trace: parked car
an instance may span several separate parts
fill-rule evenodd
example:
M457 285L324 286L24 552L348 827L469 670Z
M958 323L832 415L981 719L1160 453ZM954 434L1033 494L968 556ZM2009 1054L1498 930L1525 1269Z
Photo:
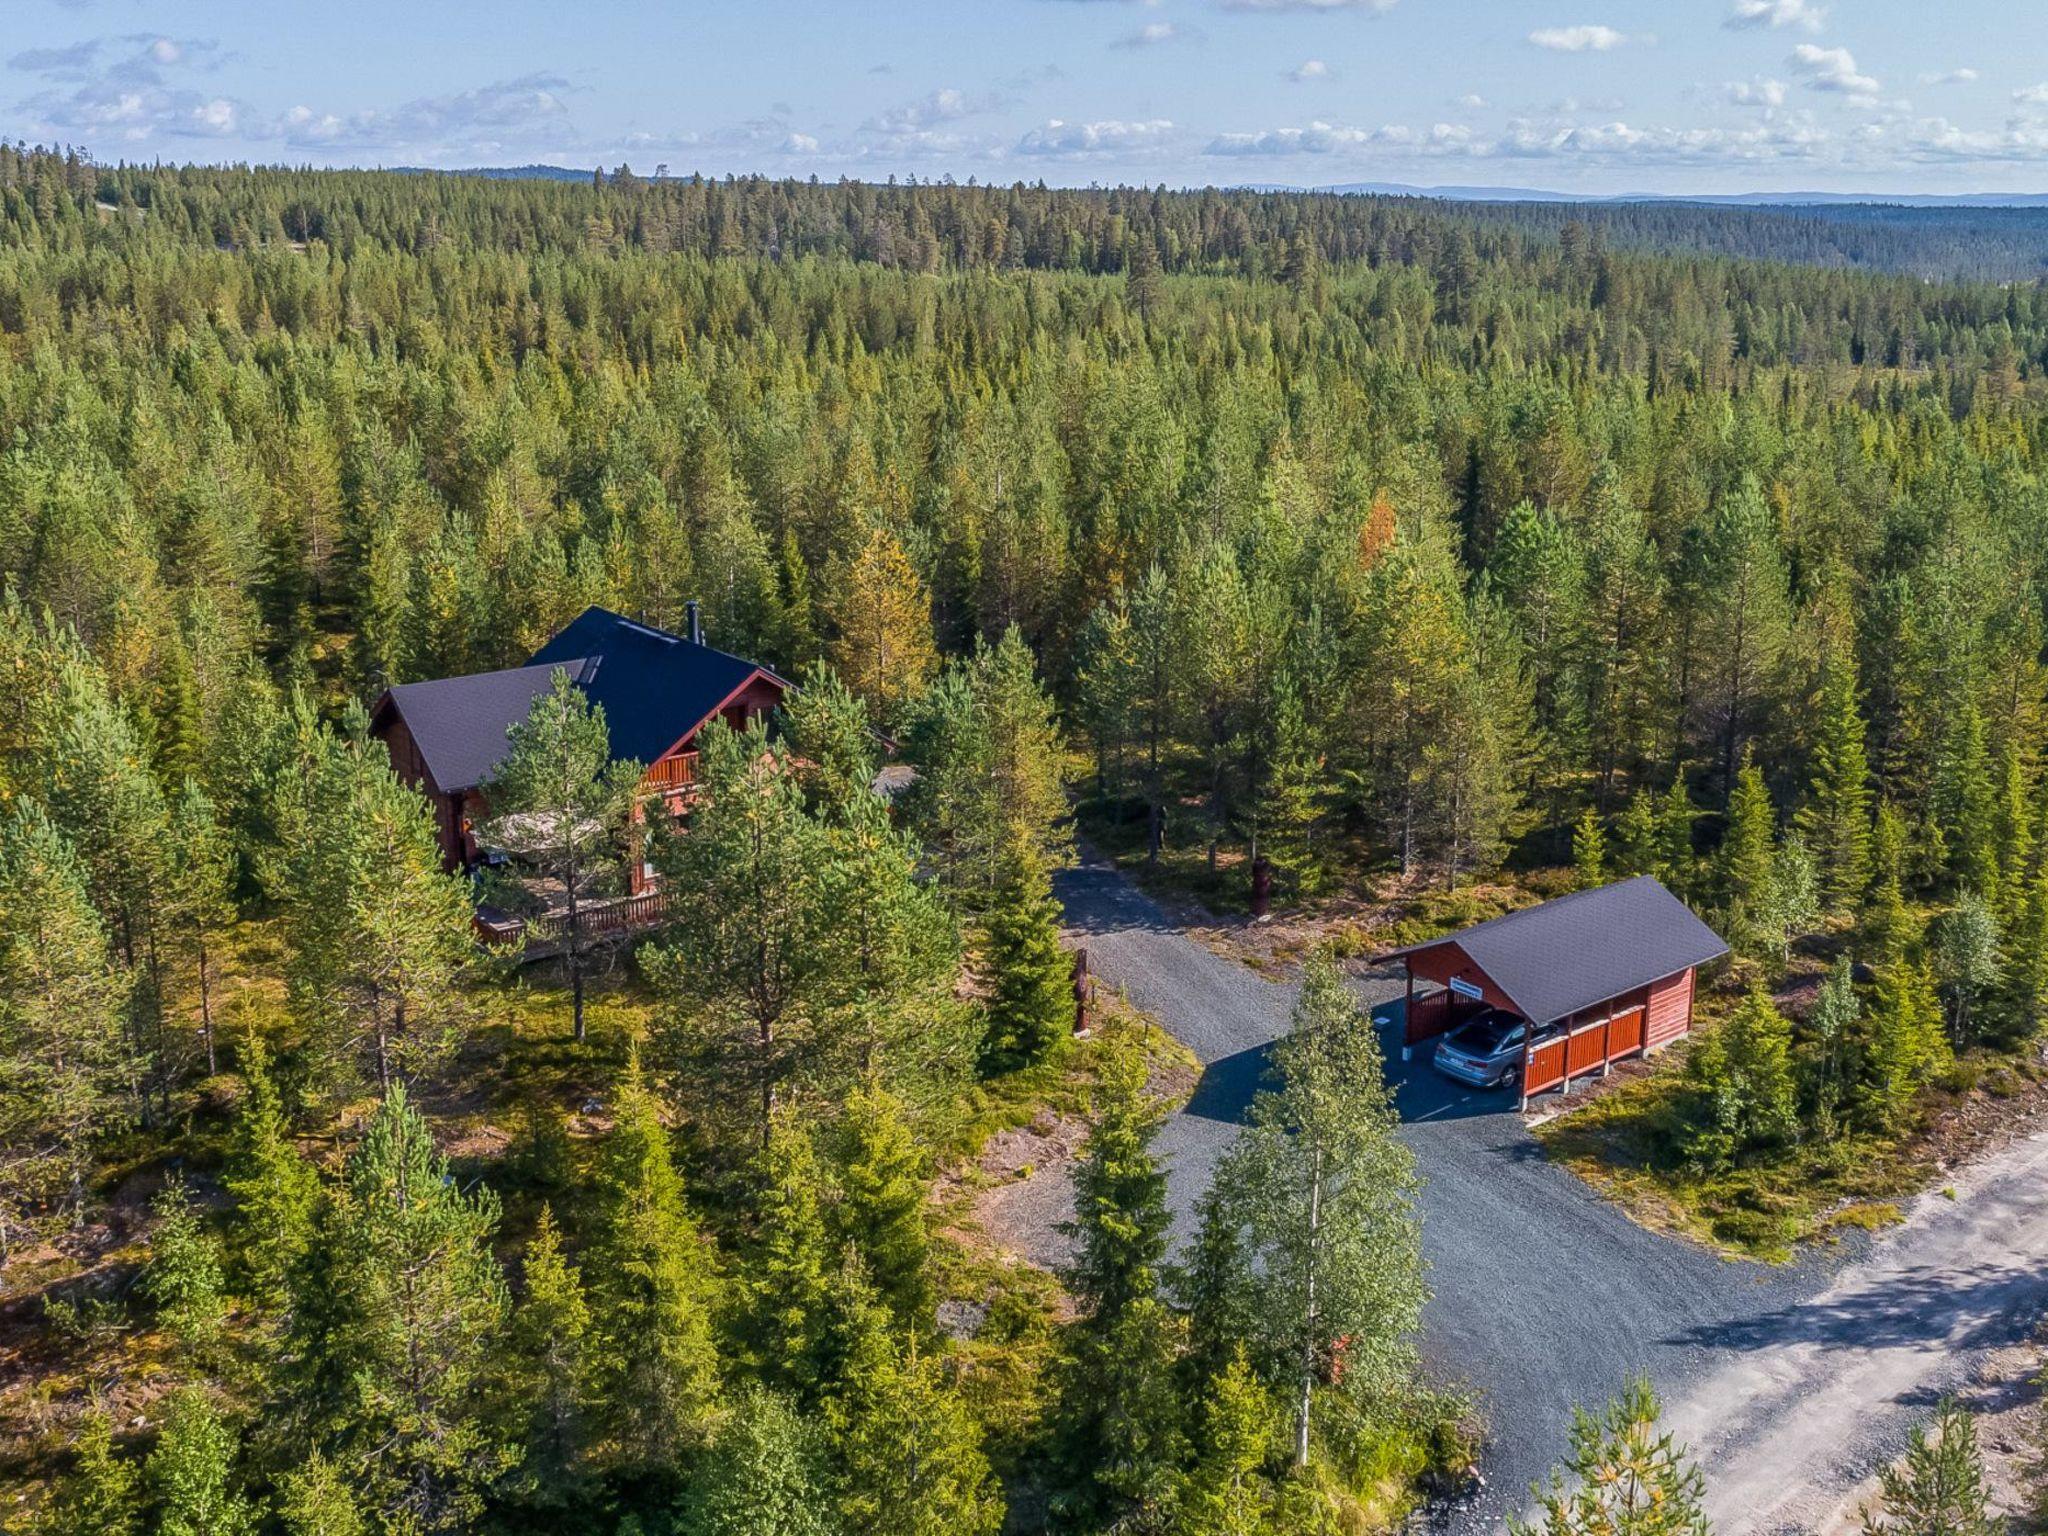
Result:
M1484 1090L1511 1085L1518 1079L1528 1027L1526 1021L1497 1007L1480 1013L1442 1037L1432 1059L1437 1071L1454 1080Z

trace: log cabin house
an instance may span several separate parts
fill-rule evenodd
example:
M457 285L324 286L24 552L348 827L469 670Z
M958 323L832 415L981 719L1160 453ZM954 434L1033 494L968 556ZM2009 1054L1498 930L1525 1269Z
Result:
M737 729L775 708L792 686L768 668L706 645L695 601L690 603L686 635L676 635L593 605L517 668L395 685L382 694L371 715L371 733L386 743L396 773L431 799L446 868L471 870L486 855L475 830L488 816L484 789L508 749L508 730L527 716L559 668L605 713L613 761L634 760L646 765L640 787L647 798L662 797L672 810L683 810L694 791L699 732L719 717ZM637 898L650 887L651 871L637 864L631 872L631 894Z

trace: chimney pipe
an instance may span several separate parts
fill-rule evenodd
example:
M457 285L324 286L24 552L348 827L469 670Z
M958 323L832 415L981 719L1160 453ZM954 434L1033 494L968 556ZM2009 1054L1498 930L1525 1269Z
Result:
M691 599L686 602L687 628L687 638L693 644L700 645L704 644L699 600Z

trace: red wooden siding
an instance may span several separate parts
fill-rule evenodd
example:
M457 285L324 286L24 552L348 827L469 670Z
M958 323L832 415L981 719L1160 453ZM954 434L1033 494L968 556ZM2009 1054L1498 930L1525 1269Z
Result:
M1522 1090L1525 1101L1527 1096L1557 1085L1564 1081L1564 1071L1567 1042L1565 1035L1557 1034L1537 1042L1531 1050L1525 1072Z
M1694 971L1690 969L1649 986L1645 1045L1654 1050L1687 1033L1691 1026L1694 991Z

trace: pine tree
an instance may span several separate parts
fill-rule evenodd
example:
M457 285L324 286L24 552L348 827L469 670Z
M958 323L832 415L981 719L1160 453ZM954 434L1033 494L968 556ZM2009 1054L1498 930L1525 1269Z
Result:
M1972 1416L1951 1399L1940 1404L1931 1425L1914 1427L1903 1463L1881 1470L1879 1508L1866 1512L1862 1529L1866 1536L1998 1536L2006 1524L1991 1514L1983 1467Z
M235 1201L235 1240L230 1250L235 1280L241 1292L264 1311L281 1312L288 1299L288 1279L311 1243L320 1195L317 1174L294 1145L268 1065L268 1054L260 1039L252 1036L240 1051L244 1090L230 1142L223 1182Z
M878 765L879 745L864 706L831 668L819 664L804 674L802 687L785 697L779 709L783 732L793 758L802 765L814 809L844 804L853 793L868 791Z
M533 1501L558 1506L572 1499L578 1484L590 1393L588 1355L591 1316L580 1272L564 1253L551 1208L544 1204L524 1256L524 1296L513 1313L511 1347L524 1378L520 1395L530 1412L522 1474L533 1491Z
M1575 889L1593 890L1606 882L1606 838L1596 809L1588 804L1573 827L1572 854Z
M1030 847L1014 848L986 921L986 965L989 977L986 1032L982 1052L984 1067L992 1073L1013 1070L1041 1059L1071 1033L1075 1016L1072 961L1060 941L1061 909L1042 864Z
M1870 876L1871 798L1870 775L1853 658L1845 651L1831 656L1821 692L1808 785L1808 801L1799 811L1798 824L1815 855L1825 907L1830 913L1847 914L1860 905Z
M841 1528L835 1516L826 1447L813 1421L802 1416L788 1399L755 1385L744 1393L710 1448L684 1502L680 1528L699 1536L836 1536Z
M931 1242L927 1226L928 1158L904 1118L902 1105L877 1082L861 1084L848 1098L836 1133L836 1173L842 1197L832 1211L833 1227L840 1242L858 1253L879 1296L892 1310L900 1327L918 1329L928 1325L932 1305Z
M232 898L234 863L230 841L215 817L214 806L195 780L187 779L171 813L171 855L167 863L169 921L177 942L190 957L198 1000L200 1027L209 1076L219 1071L212 1006L213 958L222 936L236 914Z
M1546 1490L1538 1490L1542 1517L1533 1523L1510 1518L1511 1536L1579 1536L1594 1531L1618 1536L1709 1536L1710 1529L1703 1507L1703 1478L1671 1434L1658 1431L1661 1407L1646 1378L1636 1378L1598 1416L1578 1408L1571 1429L1571 1453Z
M91 1155L101 1137L119 1131L134 1109L137 1066L120 1011L124 979L111 958L103 926L88 897L85 872L71 846L34 801L23 800L0 823L0 1151L0 1255L53 1214L60 1220L82 1220Z
M584 926L587 908L596 900L621 893L625 887L626 825L641 767L636 761L613 762L604 709L592 703L563 668L555 669L548 691L536 698L526 717L509 730L507 749L484 788L492 815L489 838L561 888L564 906L560 920L562 953L570 983L574 1038L585 1040L585 985L591 939Z
M1308 1463L1314 1393L1320 1384L1349 1393L1374 1393L1403 1368L1426 1292L1420 1253L1413 1154L1394 1135L1397 1123L1373 1026L1361 1013L1327 952L1317 952L1306 968L1290 1032L1274 1049L1275 1088L1257 1096L1247 1132L1225 1157L1216 1177L1228 1192L1218 1207L1243 1222L1243 1257L1266 1281L1251 1356L1293 1402L1295 1464Z
M613 1126L602 1149L596 1187L600 1226L590 1260L594 1395L627 1470L660 1475L675 1470L685 1452L702 1443L716 1402L719 1364L709 1321L715 1297L711 1255L684 1203L684 1192L653 1097L639 1079L636 1065L617 1090Z
M307 1261L298 1272L286 1354L296 1418L345 1477L367 1511L388 1523L410 1523L427 1532L462 1529L482 1510L484 1492L518 1460L503 1406L491 1400L497 1349L510 1316L509 1298L490 1245L498 1223L498 1203L487 1189L468 1195L457 1186L401 1085L393 1085L352 1154Z
M1692 630L1702 700L1716 745L1722 782L1733 785L1741 756L1779 682L1778 674L1791 627L1787 574L1774 513L1754 476L1745 475L1739 487L1722 498L1711 520L1701 525L1688 557L1691 568L1686 585L1699 614Z
M187 1359L204 1368L219 1348L227 1315L227 1296L218 1245L201 1221L189 1191L180 1179L167 1184L152 1204L157 1223L151 1235L151 1257L143 1278L144 1289L157 1306L159 1317Z
M233 1468L237 1450L237 1437L222 1421L202 1388L185 1388L172 1397L159 1442L146 1463L145 1476L156 1505L154 1531L160 1536L252 1536L258 1525L258 1508L235 1489Z

